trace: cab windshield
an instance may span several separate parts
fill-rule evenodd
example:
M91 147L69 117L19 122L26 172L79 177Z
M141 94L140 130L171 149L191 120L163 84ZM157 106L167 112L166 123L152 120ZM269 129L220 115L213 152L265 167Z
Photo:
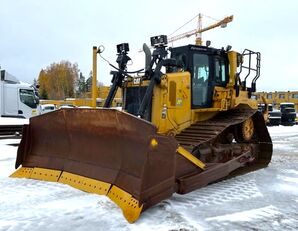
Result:
M21 102L30 107L31 108L37 108L37 105L34 92L33 90L24 89L20 89L19 94L20 92L20 98Z

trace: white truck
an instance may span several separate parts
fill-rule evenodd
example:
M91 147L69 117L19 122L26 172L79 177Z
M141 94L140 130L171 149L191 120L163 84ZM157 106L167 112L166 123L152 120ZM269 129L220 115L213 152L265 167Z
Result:
M29 84L20 82L18 79L8 73L4 70L0 70L0 117L29 118L36 115L40 114L38 105L39 101L38 96L37 96L34 88Z

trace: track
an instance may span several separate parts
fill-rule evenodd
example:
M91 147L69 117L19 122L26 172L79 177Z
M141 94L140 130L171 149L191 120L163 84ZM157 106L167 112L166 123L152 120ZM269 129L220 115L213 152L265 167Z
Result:
M210 120L196 123L184 130L175 137L179 144L205 163L206 167L205 171L200 171L196 168L186 173L185 169L191 169L191 166L185 166L185 162L182 158L178 158L178 162L176 170L176 180L178 183L177 192L183 194L189 192L225 177L229 176L235 170L240 173L248 172L260 168L266 167L271 160L272 152L272 142L261 114L255 110L244 108L242 109L237 109L226 112L222 112ZM242 128L242 123L252 117L254 132L253 136L250 141L245 141L239 132L239 128ZM244 168L244 166L250 166Z
M222 135L224 131L231 127L231 126L239 124L256 113L256 110L242 110L238 109L236 110L231 110L227 112L221 112L215 117L208 121L198 122L183 130L180 134L176 135L176 139L179 143L181 145L186 149L192 153L193 149L203 144L214 142L218 136Z

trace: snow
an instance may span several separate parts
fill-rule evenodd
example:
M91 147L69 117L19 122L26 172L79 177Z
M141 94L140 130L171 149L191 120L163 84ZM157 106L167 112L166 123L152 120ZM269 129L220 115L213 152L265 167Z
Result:
M272 138L276 137L293 136L297 135L298 133L298 127L297 125L291 126L283 126L279 125L281 126L276 126L268 127L269 132Z
M13 118L0 117L0 126L3 125L20 125L29 124L29 119Z
M174 194L171 198L163 201L144 212L136 223L130 224L125 220L120 209L106 197L86 193L63 184L25 179L17 179L8 177L14 170L14 165L17 147L9 145L20 141L15 139L0 140L0 231L39 230L47 231L72 230L76 231L107 230L234 230L298 230L297 214L298 208L298 125L291 127L285 127L281 126L268 128L274 144L274 152L272 161L267 168L236 177L213 184L185 195Z
M7 142L7 140L0 140L0 182L2 178L7 176L11 174L14 170L14 162L16 158L17 147L15 146L5 145ZM11 140L11 142L16 142L15 140ZM0 204L0 208L1 210L1 206ZM0 193L1 195L1 191ZM1 222L1 218L0 220Z
M249 210L241 212L229 214L221 216L209 218L205 219L208 221L228 221L232 222L243 221L249 221L255 219L256 219L261 216L266 217L270 219L271 218L272 220L272 216L279 215L280 213L276 207L269 205L271 206L266 206L261 208Z

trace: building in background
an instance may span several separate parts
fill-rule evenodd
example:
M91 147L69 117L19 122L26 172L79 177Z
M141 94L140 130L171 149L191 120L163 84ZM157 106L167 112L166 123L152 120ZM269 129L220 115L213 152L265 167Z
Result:
M262 95L265 98L268 103L273 105L274 108L278 109L280 108L280 104L283 103L287 102L294 103L296 112L298 112L298 91L276 91L274 92L258 92L254 93L258 101L258 103L263 103L262 99Z

